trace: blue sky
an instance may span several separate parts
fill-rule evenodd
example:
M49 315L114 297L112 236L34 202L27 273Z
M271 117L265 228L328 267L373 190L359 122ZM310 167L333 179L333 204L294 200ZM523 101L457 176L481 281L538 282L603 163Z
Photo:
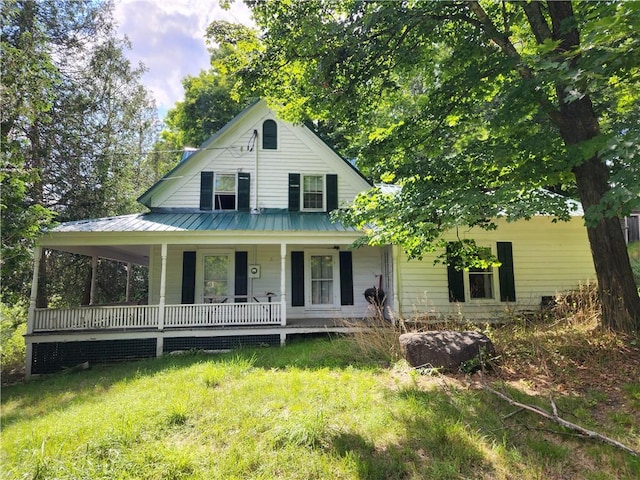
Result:
M121 35L126 35L132 43L132 49L127 55L134 64L142 62L148 69L143 78L143 82L155 97L160 116L163 118L168 110L178 101L183 99L184 92L181 81L188 75L197 75L200 71L209 67L209 58L204 39L204 34L208 25L214 20L225 20L240 23L251 24L250 11L241 0L236 0L229 10L223 10L217 0L115 0L115 16Z

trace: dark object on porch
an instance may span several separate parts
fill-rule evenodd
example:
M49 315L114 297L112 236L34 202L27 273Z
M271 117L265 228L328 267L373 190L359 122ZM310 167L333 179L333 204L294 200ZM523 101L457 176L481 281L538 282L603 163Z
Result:
M411 333L402 334L399 338L402 354L411 366L427 368L440 368L450 371L457 371L464 365L468 365L472 362L477 362L478 366L495 356L495 348L490 339L482 333L471 331L460 332L452 331L429 331L431 332Z
M386 296L383 290L377 287L372 287L364 290L364 296L368 303L375 306L379 308L383 308L386 298Z

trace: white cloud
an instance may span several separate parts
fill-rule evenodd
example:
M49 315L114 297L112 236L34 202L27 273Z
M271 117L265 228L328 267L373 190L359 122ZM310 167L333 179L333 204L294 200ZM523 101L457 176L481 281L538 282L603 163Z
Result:
M207 26L214 20L222 20L253 25L250 9L240 0L236 0L228 11L222 9L216 0L116 0L114 13L120 34L125 35L132 41L132 50L126 54L134 64L142 62L148 70L142 78L145 84L155 97L161 116L178 101L182 99L184 94L182 79L188 75L197 75L200 71L209 67L209 56L205 43L204 36Z

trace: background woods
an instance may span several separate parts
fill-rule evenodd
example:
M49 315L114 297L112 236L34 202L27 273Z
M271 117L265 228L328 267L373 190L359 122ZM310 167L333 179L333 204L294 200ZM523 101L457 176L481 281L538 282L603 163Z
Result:
M66 221L133 212L139 209L134 199L161 173L154 170L154 157L147 154L156 138L158 123L154 102L141 83L142 66L132 66L123 54L130 46L127 40L116 37L111 2L9 0L2 3L2 126L0 142L2 146L2 166L0 173L2 186L2 302L14 303L28 298L32 268L31 251L35 237L53 221ZM53 298L66 298L80 305L85 299L90 259L48 254L43 256L39 271L46 275L48 291L39 291L38 304L44 306ZM114 301L125 293L101 289L101 295Z

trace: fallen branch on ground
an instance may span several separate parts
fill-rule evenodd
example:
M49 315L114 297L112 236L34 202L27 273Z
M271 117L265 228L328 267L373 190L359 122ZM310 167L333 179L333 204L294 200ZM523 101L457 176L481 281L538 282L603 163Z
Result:
M620 449L636 457L640 457L640 452L637 451L617 441L593 431L584 428L578 425L563 419L558 416L557 408L554 401L551 398L552 413L536 406L522 403L514 400L508 396L494 389L487 385L482 377L482 385L485 390L501 398L511 405L520 409L519 411L525 410L539 415L568 429L578 432L583 436L595 439Z

